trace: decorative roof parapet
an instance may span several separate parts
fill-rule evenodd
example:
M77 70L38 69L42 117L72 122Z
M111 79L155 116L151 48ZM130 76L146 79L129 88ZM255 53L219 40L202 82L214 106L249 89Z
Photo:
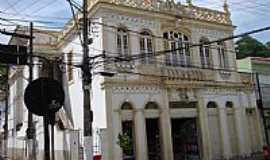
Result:
M187 5L183 5L179 2L175 3L175 1L173 0L91 0L91 6L92 6L97 3L102 2L112 3L113 4L125 6L137 8L146 10L160 12L177 15L181 15L183 17L200 20L204 21L217 23L219 24L232 25L232 23L230 19L230 14L227 8L224 12L196 6L193 5L191 0L187 0ZM227 1L225 1L225 4L227 4Z
M232 25L232 22L230 18L230 14L228 10L223 11L225 12L200 7L193 5L191 0L187 0L187 5L184 5L179 2L175 3L175 1L173 0L89 0L89 11L95 5L99 3L106 3L136 8L146 10L158 12L167 14L171 14L176 16L180 16L186 18L209 22L219 24L228 25ZM65 26L62 32L62 33L58 39L58 41L60 40L75 27L74 22L73 20L70 20ZM81 17L80 13L76 16Z
M221 24L230 25L232 25L232 22L230 18L230 14L223 12L209 9L195 6L191 6L190 9L190 18L193 18L199 20L210 22Z

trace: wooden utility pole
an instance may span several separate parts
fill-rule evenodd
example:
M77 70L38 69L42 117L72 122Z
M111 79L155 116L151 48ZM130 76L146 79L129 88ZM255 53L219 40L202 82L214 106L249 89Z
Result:
M36 160L35 142L35 127L33 121L33 115L32 113L28 111L28 127L26 131L27 139L27 145L29 149L28 150L28 155L30 160ZM30 22L30 31L29 48L29 56L28 54L29 60L29 83L33 81L33 24L34 23Z
M5 83L6 81L5 94L5 116L4 131L4 156L7 156L8 150L8 144L7 146L8 138L8 134L9 136L8 129L8 120L9 116L8 118L9 106L9 81L8 83L9 79L9 67L7 64L6 69L6 76Z
M88 0L83 0L83 53L82 72L83 76L82 81L83 93L84 101L83 99L84 105L83 103L84 119L84 149L85 159L88 160L92 159L92 129L93 113L91 109L91 100L90 93L92 81L91 67L89 63L89 51L88 44L89 40L88 35L88 27L89 23L88 18Z

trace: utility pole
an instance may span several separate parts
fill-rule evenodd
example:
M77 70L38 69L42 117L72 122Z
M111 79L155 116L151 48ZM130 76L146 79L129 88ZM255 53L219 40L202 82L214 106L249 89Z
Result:
M8 134L9 136L8 129L8 120L9 116L8 118L9 106L9 84L8 79L9 81L9 67L7 64L6 69L6 78L5 76L6 80L5 78L6 83L5 92L5 116L4 131L4 155L6 158L8 151L8 144L7 146L8 138Z
M262 94L260 84L259 75L260 74L256 73L256 81L258 89L258 94L259 98L258 96L259 99L257 100L257 104L261 112L262 118L263 120L264 132L266 140L266 144L269 145L269 137L267 131L267 126L266 117L264 112L265 108L263 106Z
M82 73L82 77L83 96L84 100L82 101L84 102L83 107L84 115L83 113L84 119L84 151L85 159L87 160L91 160L93 156L92 155L92 129L93 113L91 109L91 104L90 93L92 81L91 65L90 67L89 62L89 54L88 41L89 43L88 34L88 24L89 26L88 19L88 0L83 0L83 52Z
M30 112L28 112L28 127L26 131L27 139L28 155L30 160L34 160L36 159L35 144L35 127L33 121L33 114ZM29 48L29 83L33 81L33 24L34 23L30 22L30 31Z

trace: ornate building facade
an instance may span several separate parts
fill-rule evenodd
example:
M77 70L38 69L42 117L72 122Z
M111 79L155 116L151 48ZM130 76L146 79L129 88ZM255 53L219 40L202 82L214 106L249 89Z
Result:
M260 120L256 105L253 78L250 74L237 73L236 59L233 40L223 41L217 41L217 43L207 43L233 35L234 27L230 19L230 13L225 2L223 11L217 11L196 6L190 1L184 4L179 2L151 0L96 0L89 1L90 35L94 43L89 45L91 56L102 54L106 61L94 61L93 72L92 95L91 95L94 118L93 126L97 137L96 143L99 147L96 152L102 155L103 160L120 160L126 155L131 155L137 160L164 160L201 159L205 160L226 159L242 156L248 156L261 151L263 145ZM75 130L83 130L83 99L80 69L73 68L70 64L81 60L82 50L75 22L71 19L62 31L54 35L54 41L42 41L43 45L36 45L35 53L45 56L44 52L57 56L62 55L67 64L62 76L66 77L65 85L70 108L67 112ZM64 131L58 130L59 151L65 150ZM124 135L129 139L128 148L120 148L119 141ZM104 77L98 73L105 72L115 73L114 77ZM39 148L43 149L40 143ZM79 13L78 18L82 17Z
M105 70L110 70L119 74L111 78L96 76L94 80L93 93L93 106L96 113L102 112L104 119L100 118L100 114L95 118L94 126L98 127L103 125L106 130L106 143L103 155L105 159L121 159L126 151L118 146L119 134L127 134L132 140L132 153L138 160L147 159L151 160L158 159L172 160L185 159L226 159L241 156L246 156L260 151L262 146L262 136L261 129L254 91L254 86L251 75L237 72L233 40L223 41L208 45L207 42L218 40L233 35L234 27L231 22L228 7L225 3L223 12L194 6L191 1L186 4L175 3L171 1L122 1L99 1L93 4L94 11L89 14L99 20L92 20L92 27L99 30L98 38L94 38L93 47L101 43L103 51L110 55L118 55L122 57L138 57L135 61L120 62L114 65L105 66ZM144 54L140 59L136 54ZM100 105L100 96L104 102ZM202 44L197 46L193 44Z

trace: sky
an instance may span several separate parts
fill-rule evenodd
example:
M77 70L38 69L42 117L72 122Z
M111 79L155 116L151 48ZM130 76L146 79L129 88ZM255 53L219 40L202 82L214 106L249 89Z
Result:
M42 25L54 27L60 27L72 16L71 11L67 0L0 0L0 28L8 30L12 30L13 27L8 25L14 25L17 23L21 23L16 21L11 23L6 21L5 18L11 19L30 20L39 20L44 21L35 25L41 26ZM243 33L244 32L268 26L270 26L270 21L268 17L270 17L270 0L228 0L229 8L231 12L231 16L233 23L236 27L235 34ZM223 10L224 0L193 0L193 4L198 6L207 7L212 9ZM270 31L266 31L255 35L254 36L264 43L270 41ZM8 38L0 34L0 43L4 43L7 42ZM81 0L75 0L79 3L81 3ZM181 0L181 3L185 3L185 0ZM28 23L24 23L24 25L28 25ZM43 23L45 21L47 23Z

